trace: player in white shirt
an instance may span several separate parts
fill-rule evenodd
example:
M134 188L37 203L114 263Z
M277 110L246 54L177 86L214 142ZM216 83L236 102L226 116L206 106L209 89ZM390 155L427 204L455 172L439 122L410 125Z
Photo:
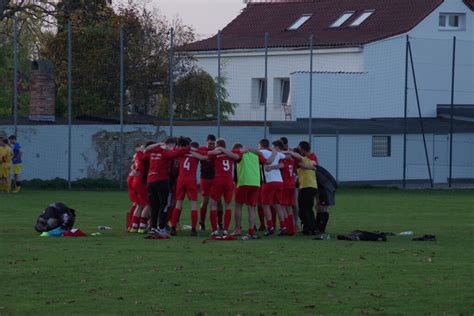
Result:
M286 218L286 214L281 206L281 202L283 190L283 180L280 169L284 167L283 160L285 159L285 155L281 152L284 146L282 142L278 140L272 143L274 149L270 150L270 145L268 139L262 139L259 143L259 149L265 159L268 159L272 154L272 150L277 152L276 153L274 161L269 165L262 167L262 172L261 203L264 209L267 225L267 230L265 233L266 236L275 234L275 224L272 219L271 210L272 205L277 210L280 222L280 227L281 229L279 235L287 235Z

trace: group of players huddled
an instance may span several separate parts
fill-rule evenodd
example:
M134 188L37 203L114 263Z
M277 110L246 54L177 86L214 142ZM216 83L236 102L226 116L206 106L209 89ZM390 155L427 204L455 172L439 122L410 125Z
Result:
M264 231L264 235L293 236L300 230L298 223L301 223L301 231L305 235L324 234L329 217L328 206L332 198L323 190L319 192L316 178L318 161L308 142L301 141L296 149L288 149L288 139L284 137L271 143L266 138L259 141L257 150L238 143L228 149L225 139L218 139L213 135L207 135L207 146L200 147L198 143L187 137L169 138L163 143L149 142L137 148L133 160L127 181L130 200L132 201L128 231L132 233L148 233L164 238L176 235L184 199L188 198L191 211L191 236L198 236L198 229L205 232L208 205L210 201L211 237L226 238L230 236L241 236L245 240L258 238L255 230ZM242 206L248 206L248 233L242 234ZM200 191L203 198L198 214L198 189L197 172L200 163ZM229 234L232 217L234 213L234 231ZM277 217L279 221L279 231L275 232ZM258 213L260 223L257 229L256 217ZM234 212L231 207L235 195ZM317 212L315 217L314 208L315 202Z

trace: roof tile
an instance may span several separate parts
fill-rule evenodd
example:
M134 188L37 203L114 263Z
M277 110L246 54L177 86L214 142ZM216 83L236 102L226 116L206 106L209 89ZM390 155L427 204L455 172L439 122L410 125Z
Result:
M441 4L443 0L315 0L302 2L260 3L251 3L231 22L222 30L221 49L251 49L264 47L264 33L269 32L269 47L309 47L309 35L314 34L317 46L357 46L404 33L412 29ZM187 45L183 48L188 51L217 50L217 38L213 37ZM348 26L365 10L376 10L364 23L357 27ZM295 31L287 31L288 27L304 14L312 14L312 18ZM330 28L331 24L339 18L346 11L356 11L354 15L339 28ZM464 0L470 3L474 0Z

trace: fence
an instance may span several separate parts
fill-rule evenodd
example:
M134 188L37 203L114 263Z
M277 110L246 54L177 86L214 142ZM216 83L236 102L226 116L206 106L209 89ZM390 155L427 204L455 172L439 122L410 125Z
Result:
M71 182L84 178L104 178L115 180L122 188L136 144L169 136L188 135L203 142L207 134L213 133L232 141L255 147L260 138L288 137L293 148L300 140L309 140L320 159L343 183L389 183L406 187L412 185L465 184L474 180L474 126L472 115L474 104L474 42L451 38L443 40L400 36L358 47L328 48L318 45L318 38L311 35L299 49L283 49L273 44L271 34L261 34L261 48L249 50L228 49L230 39L220 32L211 40L213 49L193 51L173 29L147 37L133 28L113 25L100 27L75 25L69 21L39 44L40 49L33 54L28 39L22 39L21 21L14 20L12 25L2 22L7 35L2 35L0 70L4 87L0 94L3 105L0 133L17 135L25 150L25 178L52 179L58 177ZM53 97L43 91L54 80Z

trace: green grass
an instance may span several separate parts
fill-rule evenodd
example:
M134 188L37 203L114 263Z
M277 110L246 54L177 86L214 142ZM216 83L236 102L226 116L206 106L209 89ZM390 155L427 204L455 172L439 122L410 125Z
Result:
M343 189L338 195L338 205L332 212L329 230L332 236L358 229L399 232L412 229L417 235L436 234L438 242L413 242L410 237L391 237L388 242L371 243L338 241L315 241L308 237L272 238L255 241L204 242L204 236L192 239L187 232L170 240L148 240L123 232L124 214L129 205L125 192L106 192L25 191L18 195L0 195L0 315L51 314L207 314L289 315L310 314L343 315L378 314L460 314L469 315L474 313L473 268L474 257L473 242L474 191L405 191L385 189ZM113 226L113 230L104 233L102 237L73 238L40 238L33 228L37 216L48 203L61 201L77 210L76 226L88 233L93 233L98 225ZM187 210L183 222L189 223Z

